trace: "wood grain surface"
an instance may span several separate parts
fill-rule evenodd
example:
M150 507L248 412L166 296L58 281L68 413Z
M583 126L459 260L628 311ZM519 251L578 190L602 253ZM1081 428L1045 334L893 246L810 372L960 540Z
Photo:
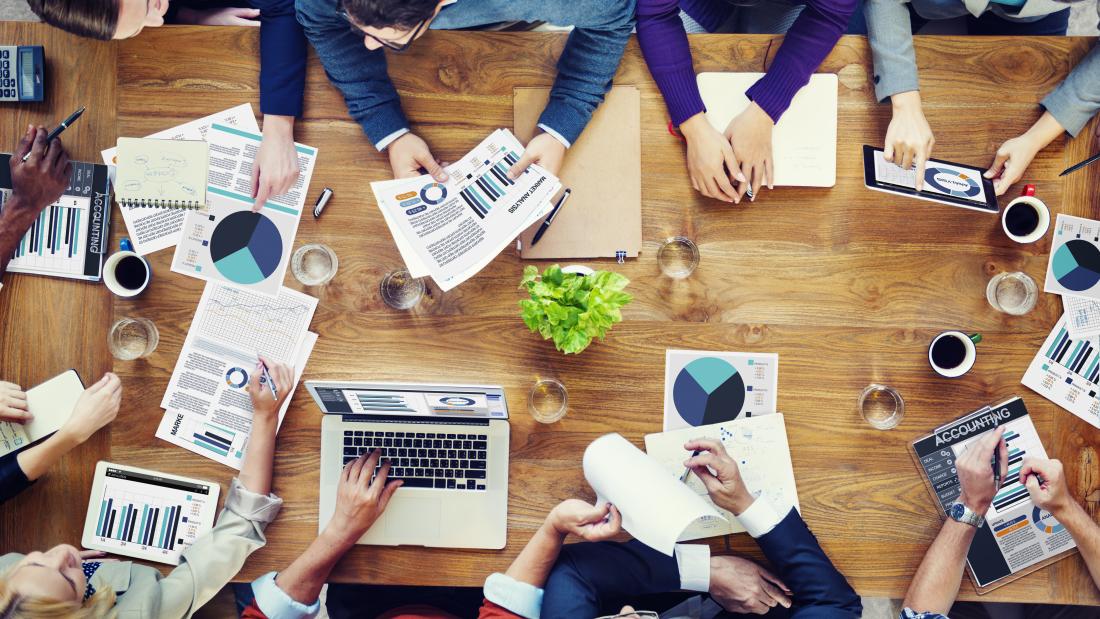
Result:
M505 569L552 506L566 497L593 498L578 464L585 445L604 432L619 432L637 444L661 426L665 348L779 352L779 409L785 413L803 514L834 561L862 595L901 597L941 519L907 451L909 440L994 398L1023 394L1050 454L1066 461L1077 495L1095 511L1100 498L1096 450L1100 432L1021 386L1018 380L1061 311L1059 297L1043 294L1035 311L1021 318L997 314L984 301L985 284L998 271L1023 270L1042 283L1049 240L1023 247L1006 239L995 216L870 192L863 187L860 147L882 142L890 109L873 101L869 48L863 38L844 37L819 70L840 75L838 182L832 189L795 188L764 191L753 204L736 207L703 198L690 189L682 144L666 132L667 111L633 40L615 82L638 86L642 96L643 254L628 263L589 262L627 275L635 299L611 334L578 357L565 357L525 329L518 316L520 260L508 250L471 280L446 294L430 283L423 303L407 313L390 310L378 298L378 280L402 262L369 190L369 181L390 177L388 161L369 144L313 55L310 59L305 112L295 138L320 150L308 202L326 185L336 192L321 221L303 215L296 243L323 242L335 248L341 264L334 281L322 288L303 288L290 276L286 283L321 298L312 328L321 335L304 378L502 383L512 412L508 548L500 552L357 547L337 566L334 581L479 586L490 571ZM204 283L169 273L170 250L151 256L156 275L148 292L135 301L113 300L99 287L14 276L5 294L4 376L30 380L50 373L38 359L99 370L111 362L102 343L105 319L65 342L47 336L55 325L87 321L80 305L35 308L34 285L58 295L80 290L89 311L110 305L114 316L151 317L161 330L160 348L147 360L113 363L127 389L119 421L97 438L101 450L84 461L55 472L32 492L69 499L69 508L49 519L26 518L37 506L24 496L0 508L3 548L23 549L79 539L89 472L95 457L228 482L232 471L155 439L161 400ZM935 157L986 166L998 144L1026 129L1041 114L1036 102L1062 79L1095 40L915 37L925 109L937 137ZM431 32L404 54L390 55L390 71L414 128L444 161L462 155L492 129L510 124L513 86L551 86L564 35ZM167 27L117 44L117 89L99 89L86 72L69 96L87 92L107 105L117 91L117 135L140 136L249 100L258 110L256 33L245 29ZM287 501L265 548L254 554L238 577L243 581L288 564L317 533L320 412L300 388L279 437L274 490ZM1038 155L1027 176L1054 212L1090 216L1097 206L1100 167L1059 180L1056 173L1091 152L1093 123L1076 141L1062 137ZM1100 597L1079 557L1072 557L982 597L988 600L1099 603ZM782 40L777 36L692 36L696 71L765 70ZM935 377L924 356L930 338L945 328L984 333L975 369L957 381ZM883 433L866 426L856 410L857 395L869 382L889 383L906 398L906 417L897 429ZM661 276L654 257L661 240L676 233L692 237L701 248L701 265L690 279L675 282ZM537 378L555 376L569 388L569 415L553 426L538 425L526 412L528 390ZM751 538L741 535L711 540L712 547L761 557ZM104 129L79 151L88 158L113 142L115 133ZM3 25L5 38L48 39L46 30ZM46 56L56 62L72 50L56 37ZM960 597L977 597L967 578Z

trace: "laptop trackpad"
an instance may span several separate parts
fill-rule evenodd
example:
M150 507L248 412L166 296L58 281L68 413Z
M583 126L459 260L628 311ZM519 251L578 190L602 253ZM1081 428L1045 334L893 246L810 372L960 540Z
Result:
M424 544L433 542L438 539L440 534L441 499L399 498L395 497L385 511L386 531L389 537L400 544Z

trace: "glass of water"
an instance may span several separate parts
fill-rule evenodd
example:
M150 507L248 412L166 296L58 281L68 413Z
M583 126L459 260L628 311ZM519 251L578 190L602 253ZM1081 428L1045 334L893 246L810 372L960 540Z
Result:
M386 274L380 282L380 296L387 306L399 310L407 310L417 305L425 291L425 286L422 280L414 277L405 269L399 269Z
M987 285L986 296L988 302L995 310L1012 315L1023 315L1031 311L1036 306L1038 295L1038 288L1033 279L1024 272L1005 272L994 276Z
M691 239L681 236L675 236L664 241L658 251L657 258L660 269L664 275L674 279L682 279L690 276L697 266L700 258L698 246Z
M110 329L108 335L108 343L111 354L117 359L127 361L146 357L154 352L159 342L159 333L155 324L150 320L143 318L136 318L124 317L115 322Z
M567 411L568 395L565 386L560 382L554 379L540 379L534 385L529 396L528 407L530 413L535 420L541 423L548 424L556 422L563 418Z
M892 429L900 423L904 415L904 402L898 391L890 387L879 384L870 384L863 391L859 399L859 407L861 415L872 427L882 430Z
M292 257L291 268L296 279L305 286L318 286L328 283L335 275L338 269L338 259L333 249L323 244L306 244L296 250Z

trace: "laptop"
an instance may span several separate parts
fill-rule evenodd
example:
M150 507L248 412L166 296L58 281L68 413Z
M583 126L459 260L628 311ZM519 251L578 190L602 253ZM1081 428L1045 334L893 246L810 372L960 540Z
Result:
M384 513L357 543L375 545L415 545L428 547L502 549L506 544L508 484L509 428L507 404L501 386L403 384L344 381L305 381L306 388L322 411L319 529L323 529L334 513L339 479L344 466L362 454L378 448L391 464L390 478L404 480L404 486L397 490Z

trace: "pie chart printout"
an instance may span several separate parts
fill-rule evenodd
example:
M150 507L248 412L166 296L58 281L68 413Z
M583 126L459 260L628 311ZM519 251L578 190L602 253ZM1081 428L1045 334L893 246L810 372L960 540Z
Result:
M263 214L247 211L241 211L230 214L217 224L211 236L209 251L215 267L222 276L232 282L240 284L253 284L263 281L277 270L282 259L283 247L282 237L276 225Z
M1100 249L1088 241L1080 239L1072 239L1056 249L1052 259L1052 271L1059 284L1072 291L1086 291L1100 282Z
M678 374L673 384L673 399L676 410L682 419L692 426L706 425L736 419L740 414L746 401L746 389L745 380L733 365L726 360L715 357L700 357L685 365Z

